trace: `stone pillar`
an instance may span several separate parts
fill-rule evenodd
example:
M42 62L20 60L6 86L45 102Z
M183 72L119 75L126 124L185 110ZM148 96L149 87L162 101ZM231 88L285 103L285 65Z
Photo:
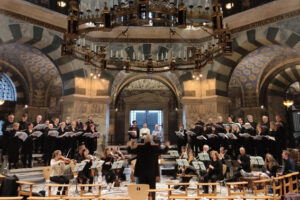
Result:
M109 109L110 97L106 96L96 96L92 97L83 95L79 95L73 94L75 95L71 95L63 97L64 101L63 102L63 121L68 115L72 120L76 120L77 118L81 118L83 122L87 121L89 115L93 116L93 120L97 123L99 123L98 131L104 135L98 139L97 152L100 156L103 151L107 142L109 126Z
M188 130L191 124L196 122L198 116L200 115L203 121L207 122L208 118L211 117L216 121L218 115L224 116L223 117L225 122L226 119L229 114L229 99L228 97L218 96L210 96L208 97L204 97L200 98L194 97L183 97L182 99L182 103L184 107L185 116L186 122L186 127Z

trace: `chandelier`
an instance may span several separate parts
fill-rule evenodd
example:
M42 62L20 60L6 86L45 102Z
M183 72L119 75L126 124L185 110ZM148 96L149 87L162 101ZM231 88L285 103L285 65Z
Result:
M177 70L193 70L199 74L202 67L220 55L231 55L232 51L232 46L231 33L228 27L223 24L223 15L221 6L217 0L202 0L203 4L185 6L183 0L125 0L121 0L120 5L118 0L114 0L112 5L108 6L106 2L100 11L99 0L94 0L82 1L79 5L76 0L71 0L69 4L68 19L68 27L62 42L62 55L70 55L78 59L83 60L86 65L91 65L100 70L125 70L125 72L135 72L158 73ZM115 51L111 49L108 53L109 44L104 45L96 42L88 35L90 32L111 31L116 27L121 27L125 29L120 33L118 37L126 37L129 29L136 26L169 27L170 41L174 35L182 36L176 32L176 28L198 28L199 32L204 31L209 35L206 42L199 44L194 44L188 41L184 41L190 46L179 52L174 52L172 47L166 52L154 55L135 53L130 54L123 50Z

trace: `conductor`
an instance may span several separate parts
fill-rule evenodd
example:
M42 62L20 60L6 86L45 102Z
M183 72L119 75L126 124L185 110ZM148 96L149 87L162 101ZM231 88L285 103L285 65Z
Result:
M133 149L131 149L132 153L136 153L137 155L137 159L135 167L135 171L134 175L138 178L138 184L149 184L151 190L156 188L156 177L159 176L159 170L158 156L163 153L167 152L169 148L169 142L164 143L166 147L162 150L157 144L153 144L152 139L152 135L146 135L144 138L144 144L142 145L137 146ZM153 193L153 199L155 199L155 193Z

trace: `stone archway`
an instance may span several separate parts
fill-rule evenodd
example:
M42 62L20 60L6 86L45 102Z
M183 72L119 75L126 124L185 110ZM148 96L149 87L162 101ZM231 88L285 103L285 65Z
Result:
M127 131L130 125L130 119L129 114L131 110L161 110L163 113L163 129L164 139L167 140L175 141L174 132L177 128L178 121L180 121L179 117L182 116L181 112L178 108L178 104L176 95L174 92L166 83L156 79L152 79L146 78L135 79L123 86L118 94L118 98L116 100L114 109L111 109L110 115L110 127L113 127L110 131L109 143L118 144L122 144L129 140L128 139Z

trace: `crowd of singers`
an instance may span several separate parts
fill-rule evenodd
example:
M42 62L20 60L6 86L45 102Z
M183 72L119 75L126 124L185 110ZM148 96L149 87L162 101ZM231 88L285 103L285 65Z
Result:
M222 116L218 116L217 123L214 123L211 117L206 124L198 116L196 123L192 124L189 130L185 130L183 125L180 125L179 129L176 133L178 151L181 152L182 146L186 147L187 146L197 155L202 149L204 145L209 145L212 150L219 151L219 147L223 147L227 150L227 154L233 159L236 159L239 153L240 147L244 147L247 151L247 153L253 156L260 156L264 157L267 152L274 156L276 160L280 160L282 151L286 146L286 126L279 115L277 115L275 121L269 121L268 116L262 116L262 121L259 123L255 122L252 115L248 115L245 123L242 118L238 118L236 123L229 116L227 122L224 122Z
M28 114L23 114L21 121L16 122L13 114L9 114L6 120L2 126L2 134L3 132L2 141L3 155L8 155L9 169L18 167L19 157L19 152L21 152L21 159L24 167L32 167L32 153L39 153L43 155L42 157L45 165L49 165L52 155L55 150L60 150L62 154L70 158L73 158L78 147L83 143L92 155L95 152L97 147L97 137L99 137L99 133L96 129L97 124L93 120L92 116L89 116L87 122L83 123L80 118L72 122L68 116L65 121L60 121L59 117L52 120L43 120L41 115L36 115L36 120L32 122L28 122ZM22 132L28 134L24 141L17 137L17 132Z

